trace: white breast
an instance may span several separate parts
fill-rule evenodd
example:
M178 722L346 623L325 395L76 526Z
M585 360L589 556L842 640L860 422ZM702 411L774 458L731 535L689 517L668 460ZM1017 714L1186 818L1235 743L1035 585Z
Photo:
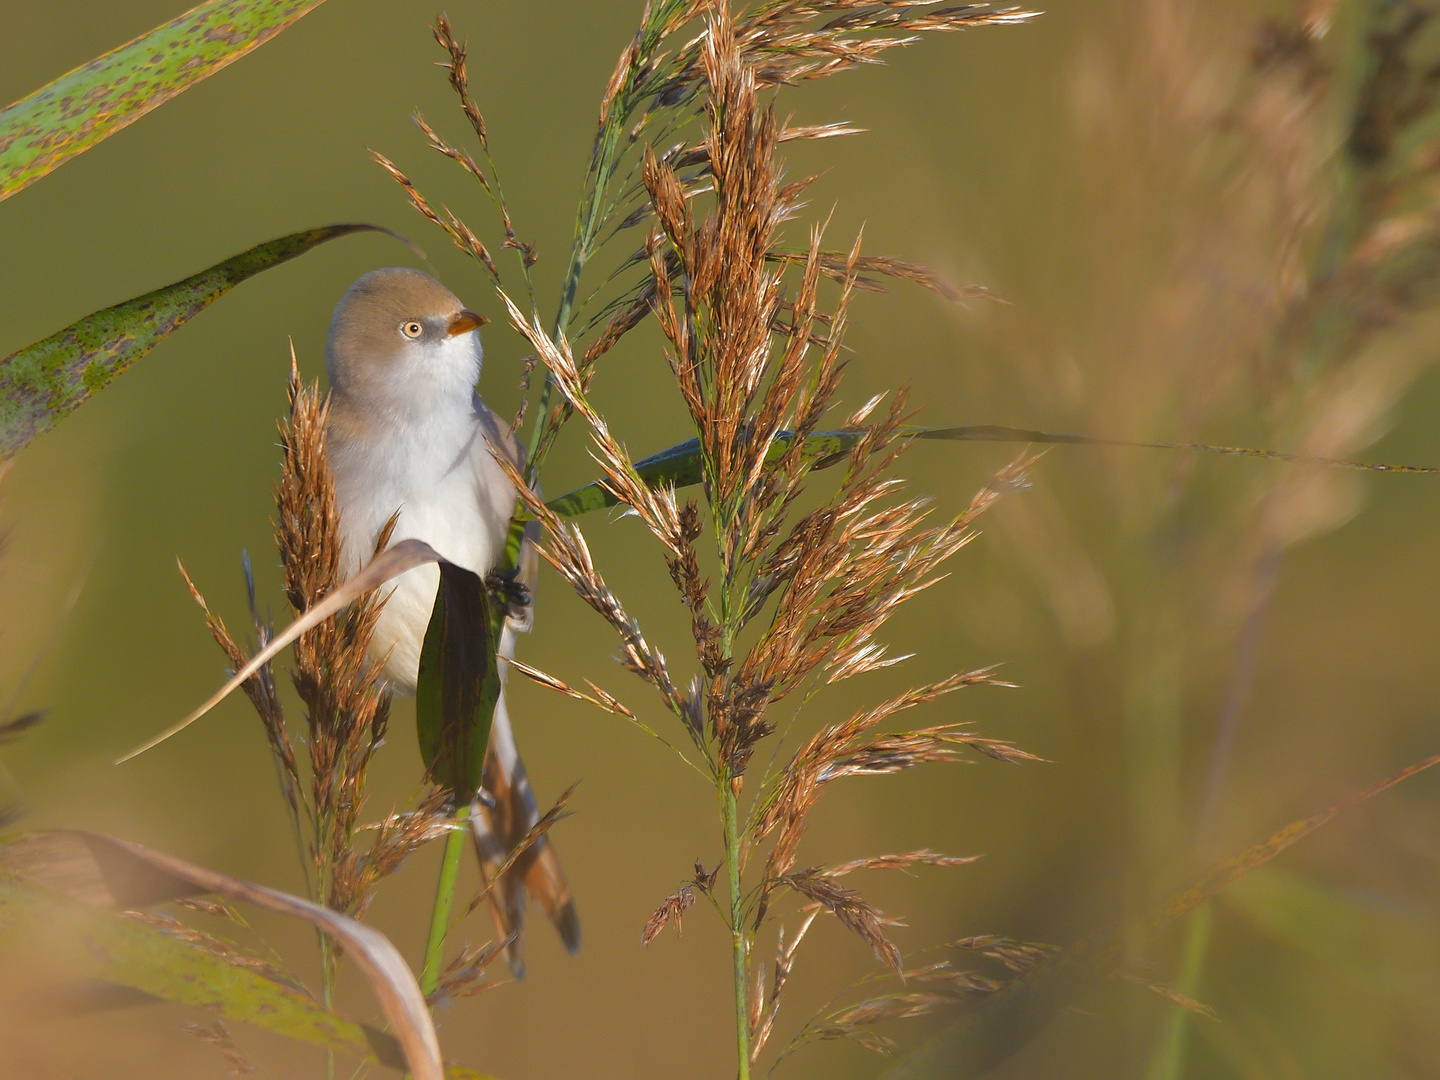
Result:
M492 455L488 440L501 440L508 433L477 397L464 409L437 409L424 424L389 425L381 437L354 438L332 428L330 455L341 516L343 572L347 577L371 557L378 534L393 513L400 512L391 543L412 538L423 540L451 562L484 577L499 562L515 497L514 488ZM379 619L372 647L375 658L385 657L387 675L399 690L413 691L423 639L439 579L439 568L429 565L408 572L386 587L393 589Z

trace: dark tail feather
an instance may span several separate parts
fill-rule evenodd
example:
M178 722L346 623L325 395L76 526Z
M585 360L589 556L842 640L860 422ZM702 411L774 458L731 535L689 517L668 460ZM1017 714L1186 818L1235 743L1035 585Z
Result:
M524 978L523 934L526 892L539 904L557 930L568 952L575 954L581 943L581 929L572 896L554 847L544 835L521 854L487 896L499 938L511 940L504 953L514 978ZM472 815L472 835L484 880L488 884L541 816L522 761L514 755L512 768L507 771L493 742L484 771L484 785L496 802L492 808L476 802Z
M579 950L581 943L581 929L574 901L555 850L546 838L541 838L528 854L534 855L524 874L525 885L531 897L540 905L559 934L568 952L573 955Z

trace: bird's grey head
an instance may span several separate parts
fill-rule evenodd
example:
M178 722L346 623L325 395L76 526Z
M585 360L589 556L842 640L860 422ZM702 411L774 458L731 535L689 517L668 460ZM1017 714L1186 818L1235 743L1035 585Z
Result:
M415 269L395 267L372 271L358 279L338 302L329 332L326 360L331 384L338 401L387 413L426 412L447 401L467 406L479 373L482 354L476 329L487 320L465 308L455 294L431 276Z

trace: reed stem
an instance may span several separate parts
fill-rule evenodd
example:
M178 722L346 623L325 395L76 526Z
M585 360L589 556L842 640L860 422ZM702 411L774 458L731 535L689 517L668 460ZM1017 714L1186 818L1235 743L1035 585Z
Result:
M747 1004L748 984L748 954L745 923L744 900L741 888L740 847L737 819L737 798L728 770L721 770L720 789L724 827L725 853L730 901L730 924L732 948L738 1074L739 1080L750 1080L749 1020Z
M463 852L469 806L468 802L458 807L455 814L455 824L447 837L436 892L420 981L421 991L427 996L434 991L439 982L445 940L448 930L461 857Z
M1197 908L1191 915L1186 926L1182 961L1175 987L1180 994L1193 999L1198 996L1204 971L1213 923L1213 904L1207 903ZM1187 1036L1191 1018L1187 1009L1175 1004L1166 1015L1150 1066L1147 1080L1183 1080L1185 1073Z

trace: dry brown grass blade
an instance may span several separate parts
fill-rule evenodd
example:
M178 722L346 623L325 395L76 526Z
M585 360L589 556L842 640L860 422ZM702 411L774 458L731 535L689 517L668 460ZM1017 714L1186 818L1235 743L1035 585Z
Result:
M1214 1009L1195 999L1183 994L1171 987L1158 983L1132 972L1116 972L1113 977L1117 979L1145 989L1174 1004L1188 1011L1218 1023L1220 1019Z
M1236 881L1341 814L1360 805L1407 779L1440 763L1440 753L1414 764L1381 781L1346 796L1313 815L1293 822L1237 855L1223 861L1189 887L1172 895L1159 914L1152 919L1148 928L1152 932L1173 922L1198 907Z
M130 857L107 838L76 831L32 833L0 848L0 870L44 885L92 907L113 911L144 908L197 895L206 891L176 875Z
M113 910L141 907L198 893L216 893L230 900L243 901L271 911L304 919L338 941L365 975L381 1005L416 1080L443 1080L444 1072L438 1038L414 976L395 946L381 933L350 918L293 895L238 879L133 843L79 831L36 834L3 850L4 866L12 872L92 904Z
M941 1073L959 1080L971 1080L985 1075L1035 1038L1058 1012L1099 981L1113 973L1129 942L1143 941L1192 912L1241 877L1264 864L1341 813L1354 808L1416 774L1440 764L1439 753L1414 764L1381 781L1343 797L1317 813L1289 824L1237 855L1220 863L1193 885L1174 894L1157 915L1147 922L1098 934L1062 951L1049 963L1036 964L887 1073L882 1080L918 1080ZM975 944L985 939L966 939Z
M368 592L414 567L443 561L442 557L424 542L411 539L394 545L375 558L362 570L308 609L263 649L258 652L213 695L186 718L140 746L117 759L116 764L124 763L173 736L206 714L303 633L319 624Z

